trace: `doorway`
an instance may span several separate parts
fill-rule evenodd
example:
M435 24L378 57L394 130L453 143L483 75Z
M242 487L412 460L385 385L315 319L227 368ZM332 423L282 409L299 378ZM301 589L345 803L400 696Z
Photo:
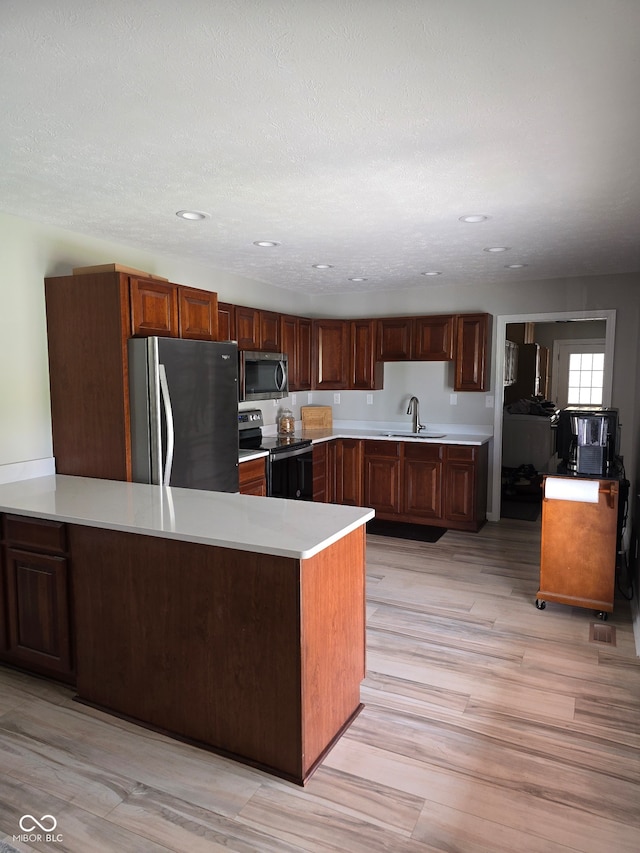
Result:
M494 427L491 488L488 501L489 509L487 516L490 521L499 521L502 484L502 453L506 328L510 323L539 323L570 322L584 320L605 320L605 351L602 406L611 406L611 400L616 310L605 310L562 312L535 314L500 315L496 319L496 327L494 361Z

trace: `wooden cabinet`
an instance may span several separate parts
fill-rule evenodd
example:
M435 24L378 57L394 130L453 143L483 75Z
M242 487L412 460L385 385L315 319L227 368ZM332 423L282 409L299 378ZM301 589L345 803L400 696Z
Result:
M175 336L182 332L185 337L208 339L216 338L217 318L217 297L215 293L115 272L105 272L45 279L50 389L54 452L57 473L121 480L132 480L127 340L133 335Z
M415 317L413 327L413 338L412 359L417 360L452 360L454 355L454 315L436 315L434 316Z
M5 592L4 609L0 611L0 633L4 639L0 642L0 655L9 662L32 671L73 682L72 637L70 608L70 581L66 547L66 529L63 523L21 517L7 514L3 516L3 564L4 578L0 579Z
M383 517L397 517L401 511L401 447L399 442L371 441L364 441L364 505L374 508L377 514Z
M363 506L363 442L355 439L341 439L336 442L335 477L335 502L342 505Z
M488 457L487 445L475 446L445 445L409 442L364 441L364 488L363 505L373 507L380 518L390 520L421 524L432 524L454 529L476 531L485 523Z
M476 479L475 448L471 447L446 446L445 485L445 499L444 516L447 521L459 524L469 524L474 521L476 505Z
M336 503L336 479L337 441L328 441L313 445L312 454L313 501Z
M187 339L204 340L218 340L218 317L217 294L213 292L178 285L178 301L179 337Z
M312 323L310 319L291 315L282 315L280 319L280 338L282 350L288 357L289 391L299 391L310 390L312 386Z
M377 328L378 341L377 356L379 361L430 360L447 361L454 357L454 315L435 315L430 316L388 318L378 319Z
M413 334L413 325L412 318L404 317L397 318L385 318L377 320L377 360L382 361L403 361L411 359Z
M456 346L454 391L485 391L487 387L488 361L488 339L490 314L469 314L456 316Z
M597 503L591 503L575 500L546 498L547 483L554 478L545 476L543 486L540 570L540 583L536 603L542 610L546 601L592 609L603 614L612 612L614 603L619 484L617 480L598 480Z
M136 336L164 336L177 337L179 333L178 287L174 284L156 280L130 277L129 282L131 313L131 335ZM79 276L75 278L88 278Z
M223 341L236 341L235 305L228 303L218 302L218 340Z
M223 304L226 311L233 307L235 340L237 340L239 350L281 352L281 333L280 314L245 306ZM226 328L227 323L223 321Z
M129 412L127 339L131 336L128 276L118 273L101 273L45 279L45 288L53 442L57 473L121 480L132 480Z
M236 338L239 350L255 351L260 349L260 315L258 310L250 307L235 305L235 326Z
M349 388L357 390L377 390L383 388L383 363L376 360L376 335L377 321L363 319L351 321L350 330Z
M131 318L131 335L136 336L147 336L176 337L201 340L216 340L218 331L217 294L211 292L156 280L129 277L129 287Z
M382 388L383 376L383 365L377 362L375 344L376 320L317 320L313 322L313 349L315 361L314 378L314 388L320 390L374 390Z
M197 744L302 785L361 709L360 684L365 674L364 528L357 529L305 560L75 525L70 526L77 619L78 695L81 700Z
M349 337L350 328L349 321L341 320L323 320L313 320L314 356L315 366L314 372L315 376L314 388L320 390L341 390L348 388L350 356Z
M442 484L444 447L440 445L426 445L406 444L404 448L403 473L403 484L402 493L403 497L402 512L408 521L436 520L441 519L443 514L442 501Z
M246 461L239 463L239 490L241 494L263 496L267 495L266 465L265 463L266 457L259 458Z
M259 349L263 351L281 352L280 320L280 315L274 312L261 310L259 312L260 335L259 340Z

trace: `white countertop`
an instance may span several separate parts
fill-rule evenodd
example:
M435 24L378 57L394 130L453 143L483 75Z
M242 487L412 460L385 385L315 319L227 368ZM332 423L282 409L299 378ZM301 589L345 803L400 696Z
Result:
M308 430L296 429L296 435L311 439L313 443L317 443L337 438L350 438L372 440L397 441L405 441L416 443L463 445L472 445L479 446L492 440L493 435L464 431L463 427L456 425L450 425L440 428L430 426L426 436L418 437L409 431L404 432L398 428L380 429L371 427L361 428L350 428L334 424L333 429L329 430ZM434 433L433 437L427 437L430 432Z
M96 527L298 559L309 558L362 525L374 516L373 509L282 499L150 485L63 475L51 475L0 485L0 511Z

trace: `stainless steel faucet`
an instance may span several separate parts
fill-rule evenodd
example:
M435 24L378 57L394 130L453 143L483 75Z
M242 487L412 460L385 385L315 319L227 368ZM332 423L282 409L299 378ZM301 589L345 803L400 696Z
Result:
M413 414L412 431L417 434L422 430L426 428L425 425L421 424L419 420L419 401L416 396L412 396L410 399L406 414Z

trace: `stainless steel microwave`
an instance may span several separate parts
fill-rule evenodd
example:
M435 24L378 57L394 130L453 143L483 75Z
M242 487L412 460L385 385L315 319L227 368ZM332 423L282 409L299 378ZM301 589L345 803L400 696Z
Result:
M288 356L282 353L239 351L239 401L251 401L282 398L288 395Z

